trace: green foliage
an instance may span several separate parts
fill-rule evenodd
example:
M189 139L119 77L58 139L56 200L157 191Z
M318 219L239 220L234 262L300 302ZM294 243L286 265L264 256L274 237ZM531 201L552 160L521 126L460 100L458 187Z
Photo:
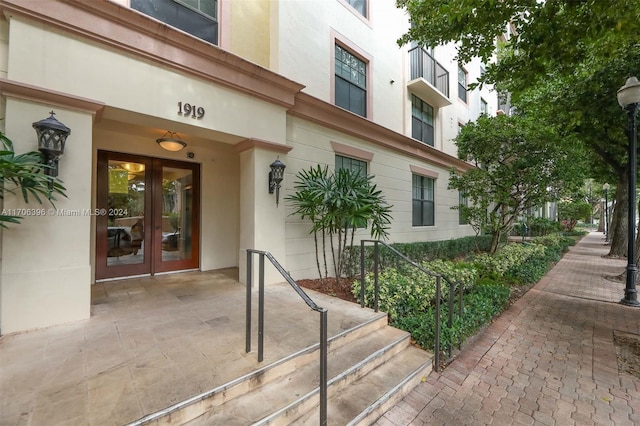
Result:
M559 232L562 230L562 225L558 222L547 218L537 217L531 217L527 219L527 225L529 229L529 235L534 236L542 236L550 234L550 233Z
M558 204L558 213L565 230L572 231L580 220L585 220L591 215L592 211L591 205L584 201L563 201Z
M56 194L65 196L64 189L59 180L45 174L46 166L42 164L42 155L35 151L17 155L15 154L12 141L0 132L0 199L4 199L5 193L14 194L19 193L26 204L32 199L41 204L46 200L53 204ZM0 228L6 228L9 223L18 224L22 218L14 215L0 215Z
M640 0L581 0L534 1L528 0L498 1L462 0L448 3L438 0L400 0L396 3L409 13L413 27L399 42L403 44L413 40L432 47L451 42L456 43L461 64L481 56L488 65L481 81L494 84L499 91L511 93L511 102L519 112L536 119L540 127L554 128L566 142L572 143L588 160L587 173L598 181L614 183L619 189L616 196L620 210L627 210L626 184L628 177L628 157L627 152L628 118L617 103L616 92L630 75L637 75L640 65ZM625 234L612 233L611 255L624 255L626 248ZM494 43L509 25L513 27L517 35L498 43L497 61L493 61ZM612 228L617 229L616 222L625 218L616 214Z
M638 0L591 0L577 1L571 0L543 1L521 0L501 1L461 0L453 2L444 2L440 0L398 0L397 5L409 13L413 27L398 42L403 45L414 39L418 44L433 47L455 41L461 62L468 62L475 57L483 58L488 64L495 52L495 41L505 33L508 26L513 27L517 36L511 37L504 45L509 51L500 54L500 61L487 69L487 80L511 80L513 87L524 89L534 87L541 81L560 75L572 74L583 62L604 67L607 58L618 56L636 42L640 30L640 5Z
M415 262L429 261L437 259L450 259L465 258L473 253L489 251L491 244L491 236L483 235L474 237L464 237L456 239L410 243L395 243L390 245L395 249L410 259ZM360 246L353 246L345 250L345 274L351 278L360 274ZM380 269L391 267L400 268L406 267L405 262L401 260L391 251L382 246L379 250ZM374 247L368 244L365 248L365 271L373 270L374 254Z
M435 260L430 262L422 262L421 267L433 274L428 274L415 267L409 266L400 270L393 268L384 269L379 275L378 279L379 287L379 306L382 311L387 312L392 319L424 311L432 304L436 295L436 275L441 274L449 280L441 279L441 291L444 295L448 294L450 282L456 287L461 284L465 290L473 287L477 273L471 264L441 260ZM365 278L365 305L373 308L375 295L374 286L374 273L369 273ZM356 298L360 298L360 280L353 282L352 291Z
M452 327L448 327L446 321L448 317L448 304L441 304L441 322L440 326L441 334L441 348L452 347L462 340L476 333L478 329L489 323L492 318L503 310L510 295L510 288L503 284L485 279L476 284L463 298L463 314L459 317L455 312ZM409 332L418 345L424 348L433 349L435 342L435 308L431 305L427 310L395 319L392 323L394 326Z
M382 193L373 182L373 176L346 169L340 169L330 174L327 166L323 167L318 165L308 170L301 170L297 175L295 185L296 192L285 199L296 209L292 214L311 221L312 225L310 233L314 234L317 266L321 278L323 276L320 266L321 254L324 265L324 277L328 275L326 251L327 239L331 248L335 277L342 277L347 247L352 246L356 229L368 227L372 238L383 239L388 236L388 228L391 221L391 206L386 202ZM321 237L321 249L318 244L318 233Z
M464 290L462 315L458 315L456 302L452 327L447 326L448 312L448 283L442 279L441 327L441 348L446 348L459 343L485 325L506 306L510 296L510 286L535 283L547 272L551 264L558 261L574 240L556 233L533 238L533 243L519 244L509 244L493 255L485 253L476 255L468 262L455 262L448 260L437 260L421 262L422 268L447 277L454 283L462 283ZM393 325L410 332L416 343L425 348L433 348L435 339L435 307L436 285L435 277L426 274L414 267L401 269L388 267L379 274L379 304L382 311L387 312ZM368 274L365 279L365 304L372 308L374 301L373 274ZM358 298L360 294L360 281L355 281L352 287L353 294Z
M492 255L485 253L480 254L473 258L473 262L479 272L481 277L491 277L495 276L502 277L508 274L508 272L518 265L527 263L531 258L544 256L545 246L538 244L525 244L513 243L507 245L496 253Z
M460 158L473 160L477 167L462 173L452 169L449 182L449 189L455 189L466 194L470 204L466 212L471 225L487 231L493 235L491 253L497 250L500 239L509 234L516 220L527 209L555 200L561 189L577 185L581 180L579 173L573 171L580 166L580 155L573 149L571 144L565 144L554 131L524 117L503 115L495 117L481 116L476 122L465 125L455 140Z

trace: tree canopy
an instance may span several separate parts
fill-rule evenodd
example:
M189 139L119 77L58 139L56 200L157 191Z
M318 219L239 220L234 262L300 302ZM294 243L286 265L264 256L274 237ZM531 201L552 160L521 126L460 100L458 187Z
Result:
M475 57L480 57L488 63L495 53L496 41L511 27L511 36L508 41L509 51L501 56L496 67L488 67L486 77L487 81L500 82L512 81L512 86L508 90L529 88L551 76L571 74L581 64L590 64L600 67L605 66L610 58L627 56L629 47L637 45L640 32L640 0L556 0L550 1L522 0L397 0L397 5L407 10L413 26L398 42L404 44L413 40L431 47L453 42L457 45L459 59L463 62L468 62Z
M474 161L477 167L463 173L452 171L448 188L458 190L468 199L470 206L461 207L472 226L491 232L493 236L492 251L496 250L501 237L508 233L519 216L528 209L559 198L564 191L574 188L582 182L582 169L583 153L579 146L561 138L550 128L540 126L534 121L519 115L501 115L494 117L481 116L476 122L465 125L456 139L460 158Z
M408 10L413 28L399 40L400 45L411 40L430 46L455 43L460 61L464 63L475 57L482 57L488 65L480 83L492 83L501 92L509 92L516 109L537 120L540 126L551 127L560 135L582 145L589 158L589 172L598 182L616 182L616 208L613 215L611 255L626 256L626 212L628 208L628 118L617 103L616 92L630 75L640 73L640 0L448 0L398 0L397 5Z

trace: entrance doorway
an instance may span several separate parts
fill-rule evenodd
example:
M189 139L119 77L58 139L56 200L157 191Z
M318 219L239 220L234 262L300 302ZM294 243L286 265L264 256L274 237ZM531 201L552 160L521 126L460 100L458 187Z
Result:
M199 268L199 214L200 180L198 164L104 151L98 151L96 229L96 280L190 269Z

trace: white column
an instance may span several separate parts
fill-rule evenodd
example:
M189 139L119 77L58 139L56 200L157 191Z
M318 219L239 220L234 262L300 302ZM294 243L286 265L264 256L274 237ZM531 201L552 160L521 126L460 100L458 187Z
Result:
M246 248L269 251L281 265L286 269L285 257L286 249L285 221L286 217L284 181L280 190L280 203L276 206L276 195L268 193L268 177L271 163L279 156L281 161L286 164L286 154L279 153L264 148L254 147L240 153L240 244L239 269L241 282L246 283ZM265 283L274 283L286 281L281 275L265 257ZM257 286L258 278L258 255L254 255L253 281ZM285 182L287 177L285 172Z
M5 194L4 209L28 209L31 213L43 208L46 214L37 216L24 216L22 222L2 231L2 269L0 275L0 325L2 334L54 325L90 317L91 255L91 218L86 212L91 208L92 180L92 114L13 98L6 98L5 133L13 142L17 154L37 150L36 133L32 127L32 123L48 117L51 110L55 111L57 119L72 130L67 142L64 155L60 157L59 176L66 188L67 199L59 195L54 207L47 202L39 204L33 199L26 204L20 195Z

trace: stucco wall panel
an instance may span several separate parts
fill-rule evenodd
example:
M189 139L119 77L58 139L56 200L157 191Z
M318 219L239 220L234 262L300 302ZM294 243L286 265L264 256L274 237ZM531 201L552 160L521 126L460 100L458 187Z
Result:
M336 156L331 143L337 141L373 153L373 158L369 165L369 173L373 175L378 189L382 190L388 203L393 205L389 242L414 242L454 238L473 234L471 227L458 225L458 212L449 208L458 203L458 193L447 189L449 175L448 170L413 158L409 158L393 150L383 148L305 120L292 117L289 119L287 144L294 147L288 156L287 171L287 193L293 193L295 176L300 171L316 164L327 165L333 170ZM311 222L292 215L294 209L289 206L286 229L287 245L287 261L295 278L310 278L317 277L313 237L309 232L311 228ZM410 164L438 175L436 182L436 226L420 227L412 227L412 174ZM359 230L356 234L356 241L362 238L370 238L369 231ZM310 150L314 155L312 164L308 161Z
M0 311L2 333L39 327L87 318L90 314L91 252L91 216L73 213L91 208L91 179L92 159L91 137L93 116L89 114L55 107L56 118L72 129L64 155L60 158L59 177L64 183L68 197L56 196L55 208L47 203L40 205L32 199L30 203L25 203L20 196L5 194L4 209L28 209L32 211L44 211L44 215L30 216L25 214L21 224L13 225L2 233L2 269L0 281L1 302ZM37 149L36 134L31 126L33 122L48 117L51 106L11 98L7 98L5 119L6 135L13 140L15 151L21 153Z
M286 112L284 108L236 91L188 76L169 68L163 68L155 63L61 33L51 31L40 25L14 18L11 22L11 43L9 57L9 78L26 83L88 98L99 99L108 105L127 110L236 135L242 138L256 137L274 141L283 141L285 136ZM178 102L189 103L205 109L205 115L200 119L178 114Z

